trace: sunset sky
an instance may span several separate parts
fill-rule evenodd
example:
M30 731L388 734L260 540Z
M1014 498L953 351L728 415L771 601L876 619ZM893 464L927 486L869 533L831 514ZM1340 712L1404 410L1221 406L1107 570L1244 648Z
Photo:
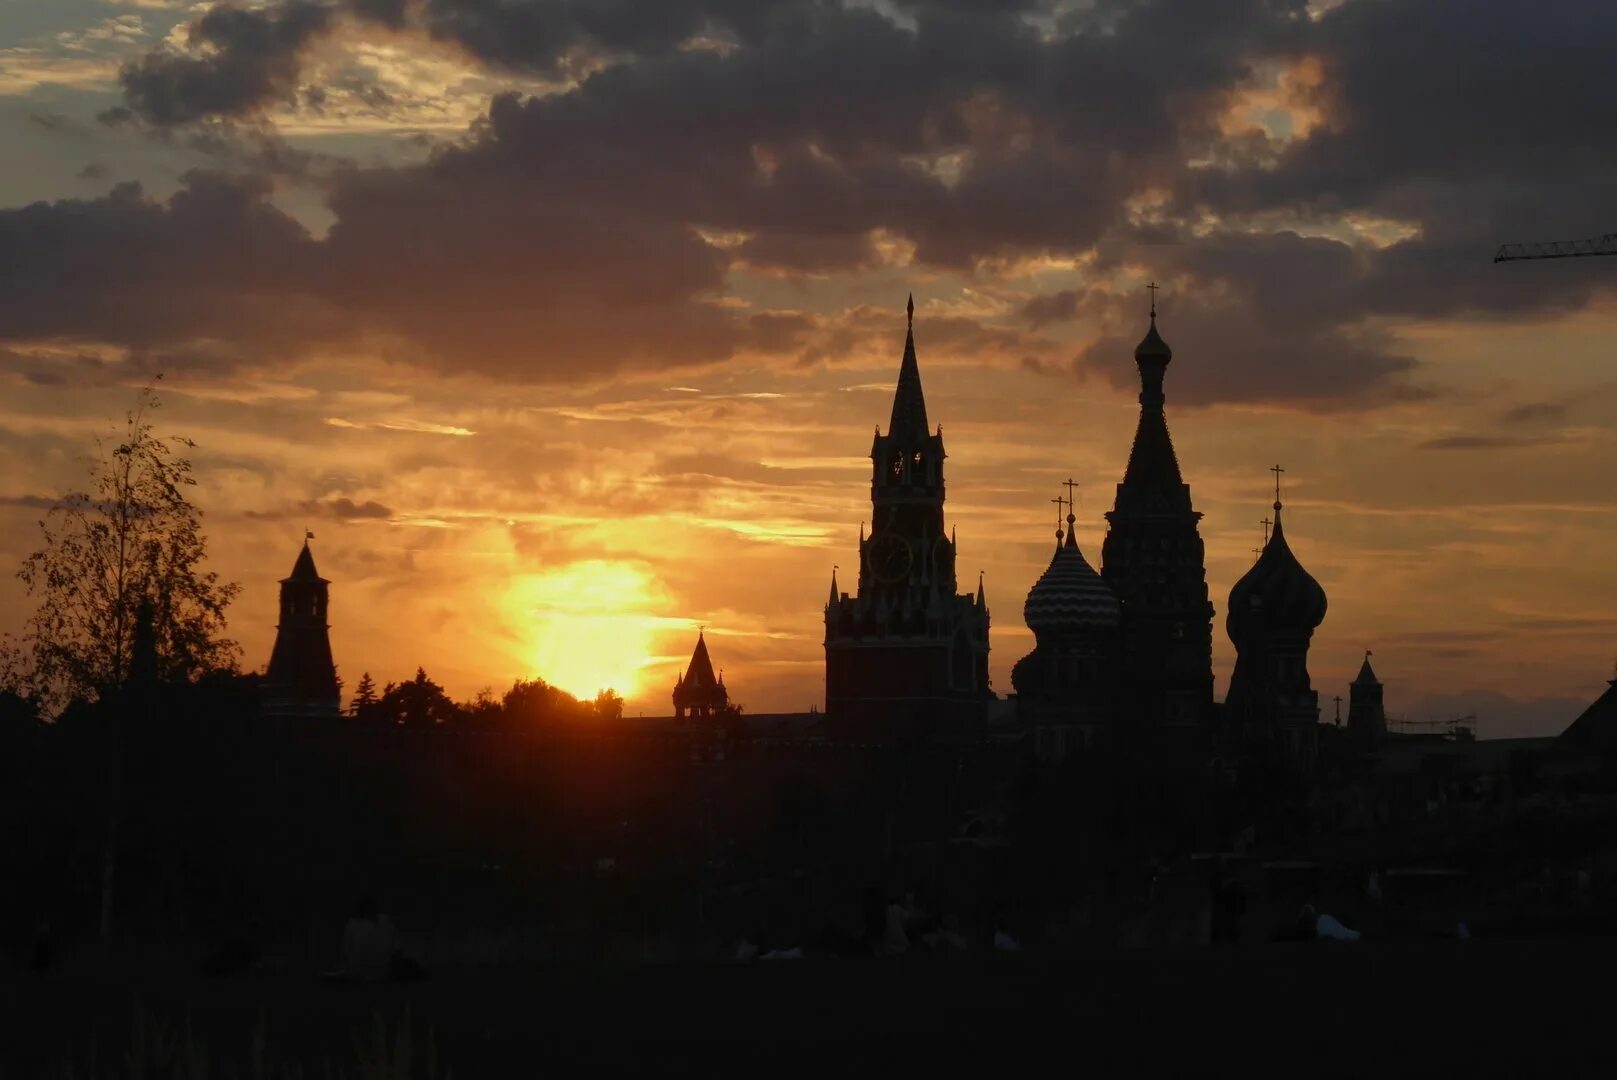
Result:
M887 419L911 290L929 412L949 446L947 517L959 530L961 581L986 574L996 690L1031 644L1021 602L1050 555L1058 480L1079 480L1079 540L1094 563L1133 431L1147 280L1159 281L1170 422L1207 545L1220 699L1234 658L1223 629L1225 598L1260 542L1274 462L1286 466L1287 537L1331 600L1309 663L1326 712L1371 648L1394 716L1436 720L1474 711L1485 736L1556 732L1604 687L1617 647L1617 258L1493 265L1498 243L1617 232L1617 5L1591 0L1028 0L299 0L235 4L166 0L0 0L0 562L15 566L36 543L42 510L80 477L90 443L154 373L164 373L160 430L192 436L215 568L244 587L230 617L247 668L263 666L274 634L275 592L307 528L332 591L332 643L344 681L405 679L421 664L458 697L537 673L582 696L614 685L634 712L661 713L701 624L735 698L753 712L807 709L823 696L822 609L833 564L851 568L868 502L870 431ZM20 630L27 602L10 574L0 580L0 630Z

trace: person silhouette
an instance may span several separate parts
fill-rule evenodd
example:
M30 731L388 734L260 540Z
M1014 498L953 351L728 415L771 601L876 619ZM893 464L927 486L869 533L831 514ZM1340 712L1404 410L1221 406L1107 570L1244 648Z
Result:
M345 978L369 981L385 979L391 974L394 954L394 934L391 920L380 911L379 905L373 897L367 896L360 900L345 926L343 934L341 965L337 974Z

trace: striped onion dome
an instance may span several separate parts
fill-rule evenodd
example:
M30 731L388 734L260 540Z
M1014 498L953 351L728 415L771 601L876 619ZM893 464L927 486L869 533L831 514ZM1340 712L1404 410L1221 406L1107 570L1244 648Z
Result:
M1120 605L1110 588L1084 558L1072 532L1073 516L1069 514L1066 541L1056 551L1049 566L1030 591L1024 606L1024 623L1038 636L1117 627L1120 619Z
M1287 544L1280 521L1281 504L1276 501L1273 531L1258 560L1236 584L1230 594L1226 628L1232 641L1243 641L1252 629L1311 631L1322 623L1328 607L1324 589L1302 566Z

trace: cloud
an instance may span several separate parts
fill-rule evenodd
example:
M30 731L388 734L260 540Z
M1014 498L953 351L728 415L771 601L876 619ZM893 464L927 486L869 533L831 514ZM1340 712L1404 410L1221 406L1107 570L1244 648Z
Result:
M1076 290L1068 289L1053 293L1036 296L1025 302L1018 313L1035 329L1048 324L1070 321L1077 316L1077 304L1080 293Z
M1423 450L1482 450L1511 449L1541 445L1555 440L1540 438L1530 438L1500 435L1452 435L1429 439L1418 444L1417 448Z
M189 51L155 50L124 69L125 111L148 124L231 150L221 166L318 185L333 225L322 240L304 235L260 193L209 236L191 236L175 205L138 207L116 191L102 204L33 210L34 224L93 233L84 218L128 213L149 236L153 279L174 285L182 267L207 285L216 313L126 303L85 263L80 334L138 346L234 336L245 352L306 352L340 337L409 361L514 379L600 378L616 371L710 365L763 352L815 363L847 356L859 337L792 316L747 316L725 303L745 281L950 272L988 283L1044 258L1070 269L974 324L990 348L1020 337L995 322L1082 327L1078 367L1125 387L1135 378L1125 356L1140 332L1137 300L1116 294L1142 271L1166 283L1163 331L1196 359L1170 375L1170 395L1182 402L1279 401L1307 409L1367 408L1426 395L1418 356L1398 344L1396 321L1473 314L1502 319L1575 308L1612 282L1605 269L1495 266L1486 258L1507 223L1513 235L1577 235L1607 207L1617 164L1597 125L1617 91L1574 123L1549 92L1571 90L1563 32L1590 64L1617 42L1615 17L1568 0L1530 11L1502 0L1400 4L1356 0L1313 13L1303 0L1111 1L1035 16L1011 6L923 2L892 9L794 0L620 0L607 4L430 0L417 4L288 0L260 8L212 7L188 26ZM259 125L272 108L303 119L395 109L393 83L309 76L320 42L356 28L399 49L449 45L496 75L553 81L538 95L499 94L467 134L416 165L360 168L247 147L209 124ZM279 216L284 237L264 266L240 265L230 228L264 231ZM1057 369L1054 342L1026 335L1017 360L1036 370ZM1553 74L1529 83L1500 78L1492 56ZM1435 26L1451 26L1467 48L1426 49Z
M298 506L301 512L318 516L327 516L341 520L387 520L395 516L392 509L377 502L368 500L359 504L346 497L340 497L335 499L323 501L308 500Z
M1566 418L1567 408L1564 404L1549 402L1535 402L1516 406L1504 411L1500 416L1500 422L1508 424L1529 424L1558 422Z
M331 26L332 7L304 0L292 0L270 9L254 10L224 4L210 8L189 27L188 38L193 48L207 50L195 55L156 50L125 66L119 75L128 108L157 126L182 124L210 117L240 117L254 114L273 101L287 98L297 86L302 49Z

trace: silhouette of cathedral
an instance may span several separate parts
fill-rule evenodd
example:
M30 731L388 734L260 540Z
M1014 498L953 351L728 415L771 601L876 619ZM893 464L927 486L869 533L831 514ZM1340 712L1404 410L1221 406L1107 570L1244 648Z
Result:
M699 637L688 666L683 676L677 677L672 696L676 719L681 719L719 716L729 706L729 696L721 676L716 676L705 641L705 633L699 630Z
M329 581L317 574L307 536L290 575L280 581L280 619L275 642L262 686L263 711L270 716L337 717L340 712L340 690L329 641L328 624Z
M1307 648L1326 611L1326 593L1293 555L1282 528L1277 465L1273 530L1254 565L1231 590L1226 627L1238 655L1225 704L1214 704L1211 656L1213 607L1206 582L1205 551L1188 484L1183 480L1166 422L1163 380L1173 352L1158 332L1154 298L1148 330L1134 353L1141 380L1139 420L1123 480L1118 484L1097 574L1077 544L1069 479L1064 532L1058 517L1055 553L1026 598L1024 617L1036 646L1012 668L1018 715L1032 733L1036 757L1053 762L1104 744L1170 754L1238 749L1307 769L1317 752L1318 700L1307 673ZM1380 717L1379 682L1372 711L1368 684L1363 688L1365 717Z
M857 593L840 592L834 570L825 611L826 724L835 737L883 739L928 733L969 731L981 726L991 694L988 674L989 616L980 579L975 596L957 593L956 543L943 522L945 452L940 428L930 430L914 342L914 298L907 303L908 330L887 434L876 432L872 448L872 521L868 539L861 528Z

